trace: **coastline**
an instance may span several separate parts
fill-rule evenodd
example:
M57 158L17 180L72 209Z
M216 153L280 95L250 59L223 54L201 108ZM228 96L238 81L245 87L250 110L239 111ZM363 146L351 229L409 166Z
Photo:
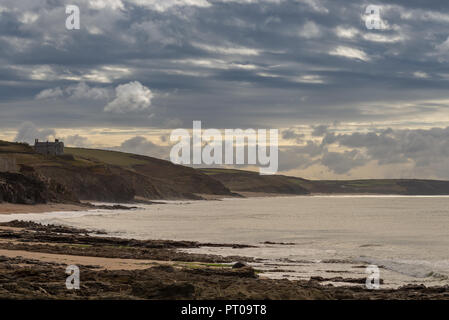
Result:
M19 214L23 214L44 213L54 212L81 211L90 208L86 205L80 204L68 204L54 203L42 204L28 205L20 204L4 203L0 203L0 214L3 215Z
M156 201L140 198L133 202L122 205L94 205L89 202L95 202L93 201L84 200L78 204L68 203L58 203L36 204L29 205L23 204L18 204L3 202L0 203L0 215L23 214L45 213L56 212L67 212L82 211L92 209L125 209L136 208L131 205L148 204L160 204L164 203L163 200ZM293 194L272 193L260 192L239 192L238 196L232 197L219 195L199 194L196 195L202 199L195 200L189 199L180 199L180 201L219 201L227 199L265 198L316 197L397 197L426 197L435 198L439 197L444 198L449 197L449 195L404 195L394 194L356 193L316 193L303 195Z
M96 205L86 201L85 202L75 203L55 203L39 204L29 205L6 203L0 203L0 215L27 214L42 214L56 212L73 212L90 210L94 209L117 210L129 210L139 208L132 204L162 204L159 202L155 202L149 201L132 203L124 205L116 204L98 204Z
M84 230L60 226L42 226L32 222L0 223L0 298L15 295L18 291L2 291L1 281L8 281L12 278L10 271L18 274L27 272L27 268L41 268L44 273L60 276L67 265L77 265L91 277L90 286L97 287L96 281L107 281L108 293L97 294L94 290L88 292L89 298L96 299L110 298L116 299L242 299L239 295L243 291L246 295L244 299L449 299L449 288L446 284L426 283L411 281L405 281L394 289L386 284L382 290L371 291L364 288L366 279L360 274L324 275L314 268L306 278L298 279L281 275L274 277L265 273L279 272L287 268L265 269L257 258L232 256L236 244L196 243L194 238L189 241L116 239L98 231ZM70 211L85 211L93 209L116 209L131 208L117 205L100 203L94 204L85 202L78 204L15 205L0 203L0 214L65 212ZM164 284L159 283L161 291L178 283L185 283L192 291L180 297L175 291L168 296L158 293L154 296L146 291L136 296L134 291L142 286L142 280L157 277L164 279ZM69 295L60 287L47 290L43 283L53 280L46 276L38 279L32 277L26 281L43 281L37 284L31 283L30 287L41 287L48 293L56 291L56 295L42 296L39 292L31 291L17 298L29 298L84 299L87 295ZM195 292L211 286L221 292L227 288L218 287L217 282L238 282L232 290L223 295L211 291L206 296ZM107 271L111 277L128 277L133 279L127 286L127 295L118 294L115 290L118 285L124 285L111 278L103 279L101 274ZM233 270L232 265L241 260L246 266L241 270ZM259 197L252 197L251 193L244 196L250 198L273 198L273 193L269 195L258 193ZM223 255L217 255L221 247L227 250ZM7 273L9 279L2 279L1 272ZM288 243L271 243L267 240L266 244L290 245ZM356 268L366 267L363 261ZM293 196L276 194L280 198ZM20 208L23 212L13 212ZM196 250L205 247L209 250ZM222 200L216 198L206 200ZM23 284L18 277L17 281ZM16 218L12 217L3 221Z
M147 204L160 204L164 202L154 201L140 198L142 199L136 199L135 202L123 204L127 206L117 205L94 205L90 203L95 201L84 200L78 204L58 203L36 204L29 205L23 204L17 204L4 202L0 203L0 215L25 214L60 212L66 212L83 211L91 209L121 209L132 208L132 205ZM245 193L240 193L243 197L233 197L218 195L198 194L198 196L202 198L202 200L180 199L180 201L218 201L226 199L240 199L262 197L275 197L296 196L294 195L290 195L266 193L243 192Z
M89 235L92 231L61 226L43 225L30 222L14 221L0 224L0 298L5 299L180 299L289 299L300 300L321 299L449 299L449 291L447 287L404 286L398 289L367 290L364 286L364 279L342 279L353 286L342 286L324 285L319 277L315 277L308 281L283 279L279 280L267 279L259 275L259 271L249 266L255 259L241 256L230 256L226 257L209 254L182 253L179 249L213 246L224 246L235 247L235 245L198 243L190 241L142 240L115 238L99 234ZM81 277L81 290L67 290L65 286L66 273L65 268L70 264L80 267Z

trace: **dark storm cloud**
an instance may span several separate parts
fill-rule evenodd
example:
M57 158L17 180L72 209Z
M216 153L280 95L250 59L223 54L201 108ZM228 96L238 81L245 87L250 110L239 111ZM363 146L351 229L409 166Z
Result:
M381 164L404 163L411 160L415 163L417 167L422 167L446 163L449 153L449 127L444 129L436 128L425 130L394 130L390 129L379 132L357 133L336 135L331 133L333 139L326 138L322 141L324 145L331 141L345 147L357 149L365 148L367 156L371 159L377 161ZM445 179L449 177L449 167L444 174Z
M57 126L71 121L71 126L119 125L154 126L176 118L188 127L190 120L200 119L215 127L264 126L273 127L311 121L317 122L373 120L396 120L412 112L430 112L426 101L447 98L449 46L447 29L449 22L449 5L440 1L428 3L413 1L375 1L383 5L382 16L388 28L384 30L367 30L361 17L369 1L358 2L313 0L246 1L202 0L187 1L117 0L82 0L73 2L81 7L81 31L66 31L64 5L74 1L4 0L0 6L1 112L14 105L16 112L8 112L0 121L1 125L33 119L37 124ZM138 113L123 114L119 117L103 112L105 105L97 100L69 101L62 97L57 103L33 99L44 90L76 85L81 82L110 91L136 80L155 93L153 121ZM388 103L422 100L422 107L390 111ZM448 109L445 103L433 107L432 112ZM366 111L374 103L379 103L378 112Z
M307 141L305 145L282 147L279 154L280 171L286 171L296 169L306 169L314 165L321 165L336 174L349 174L353 169L364 166L371 162L379 166L388 165L396 165L398 169L393 176L384 176L387 178L400 177L401 171L407 165L409 170L406 176L429 177L439 179L449 179L449 127L444 128L418 129L384 129L380 130L374 129L367 132L357 132L345 134L339 134L329 131L318 141ZM336 151L329 151L331 148Z
M282 138L288 140L294 140L298 143L302 143L304 136L305 138L305 134L296 132L296 130L292 129L287 129L282 131Z
M357 167L365 165L369 161L355 149L350 151L340 152L326 152L321 159L321 163L332 171L337 174L344 174Z
M317 125L319 126L314 126L313 129L312 136L316 137L320 137L327 133L329 126L327 125Z

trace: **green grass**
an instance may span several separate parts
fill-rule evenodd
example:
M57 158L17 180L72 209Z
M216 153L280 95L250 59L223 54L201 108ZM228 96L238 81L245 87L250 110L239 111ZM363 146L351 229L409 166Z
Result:
M197 169L199 170L205 174L210 175L220 174L224 173L229 174L240 174L244 173L255 174L256 172L241 170L234 169L216 168L200 168L202 169Z
M203 265L206 265L204 266L211 267L216 267L225 268L229 268L232 266L228 264L214 263L207 263Z
M17 143L13 143L2 141L0 141L0 156L6 158L11 158L15 159L17 164L21 165L20 164L32 166L50 166L59 167L68 165L79 166L90 166L94 164L92 162L85 159L70 159L70 157L64 156L47 156L35 153L33 148L27 144Z
M71 244L66 246L70 247L74 247L87 248L92 247L92 245L86 244Z
M33 148L26 144L20 143L13 143L4 141L0 141L0 154L3 153L32 153L34 152Z
M93 149L77 148L68 148L68 147L64 149L66 154L70 154L76 157L81 159L85 159L93 161L99 161L111 165L130 167L134 165L142 164L146 164L148 162L132 154L113 151Z
M0 141L0 156L5 157L14 157L18 164L45 166L61 166L69 164L75 166L91 166L101 162L112 165L123 166L130 166L147 163L145 160L135 155L126 153L104 150L77 148L72 148L66 147L64 153L67 155L72 155L74 159L62 156L45 156L35 153L32 147L25 144Z

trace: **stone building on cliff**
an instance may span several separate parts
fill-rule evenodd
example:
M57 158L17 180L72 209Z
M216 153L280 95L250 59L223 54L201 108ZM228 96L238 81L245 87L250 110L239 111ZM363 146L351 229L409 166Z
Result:
M58 140L59 139L55 139L55 142L51 142L45 141L47 142L41 142L40 143L38 139L35 139L35 143L34 148L35 152L46 155L60 155L64 154L64 144L63 142Z

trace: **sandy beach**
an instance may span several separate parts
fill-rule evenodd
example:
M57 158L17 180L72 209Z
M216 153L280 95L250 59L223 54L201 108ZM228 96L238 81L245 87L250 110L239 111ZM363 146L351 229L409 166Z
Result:
M86 210L86 206L82 205L70 204L61 204L53 203L45 204L27 205L7 203L0 203L0 214L17 214L36 213L72 211L77 211Z

